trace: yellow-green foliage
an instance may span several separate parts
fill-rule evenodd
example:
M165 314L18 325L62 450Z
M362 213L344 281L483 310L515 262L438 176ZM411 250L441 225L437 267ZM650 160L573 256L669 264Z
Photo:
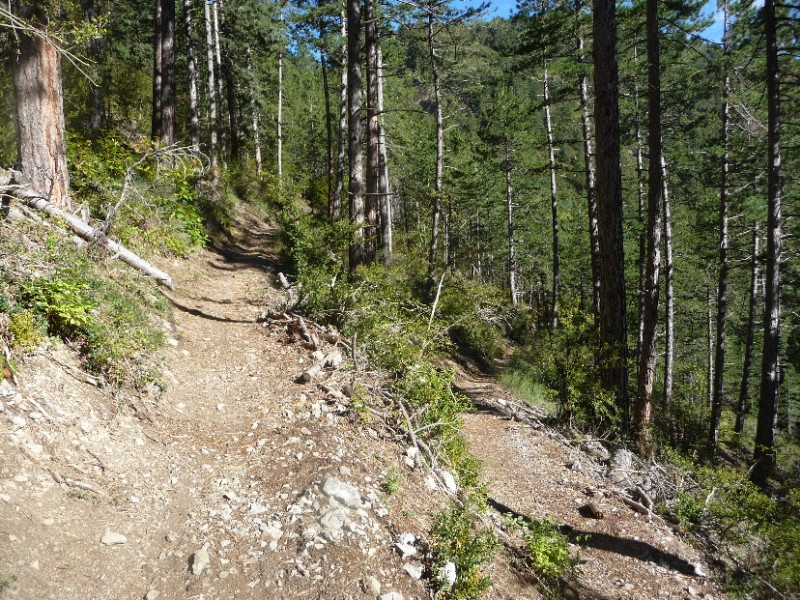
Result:
M448 590L442 588L437 598L457 600L477 599L491 584L491 579L482 568L483 564L490 563L498 543L491 528L477 528L470 514L464 507L454 502L449 509L436 514L431 534L431 551L433 559L433 572L435 576L447 562L453 562L456 567L456 581L452 588Z
M204 209L217 203L206 201L205 194L197 194L198 181L195 173L200 164L184 157L180 160L163 156L163 150L147 142L132 142L113 132L104 137L94 140L86 140L74 135L69 136L68 151L72 190L75 201L83 203L90 209L92 216L104 220L111 217L109 233L119 238L122 243L142 252L184 256L192 249L206 245Z
M30 257L43 267L43 273L18 279L7 273L3 289L3 300L10 310L6 328L14 349L20 352L30 351L43 340L45 333L76 345L83 356L87 368L114 383L139 383L150 377L151 353L162 344L164 339L160 317L168 315L168 304L163 298L152 293L153 283L111 260L105 263L89 255L85 249L77 249L67 240L50 234L39 253ZM113 277L106 271L113 270Z
M743 594L764 597L772 595L764 582L768 582L788 597L800 595L800 519L800 490L787 489L777 498L769 497L747 479L746 475L722 466L706 467L694 467L686 460L683 465L690 470L698 486L678 495L671 508L674 515L689 529L709 534L721 539L734 565L730 580L735 590Z
M577 563L577 559L570 552L569 538L559 530L557 523L553 518L549 517L543 520L518 518L513 518L509 516L506 521L510 527L519 531L523 539L528 563L547 589L560 578L570 573Z
M42 323L31 310L21 310L10 314L7 326L11 344L14 350L20 353L26 353L31 352L37 348L44 340L46 336Z

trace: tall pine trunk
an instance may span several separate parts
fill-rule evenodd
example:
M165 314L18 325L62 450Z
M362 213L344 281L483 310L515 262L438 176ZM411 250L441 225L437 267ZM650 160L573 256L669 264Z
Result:
M515 236L514 207L514 199L512 183L512 152L510 136L506 133L505 140L505 165L506 187L507 220L508 270L508 281L511 301L513 306L517 306L519 297L517 287L517 262Z
M759 230L757 222L753 229L753 240L751 262L751 280L749 292L749 305L744 356L734 430L737 435L743 433L745 417L748 408L749 388L753 360L757 307L757 286L759 274L758 268L759 260Z
M360 0L347 0L348 86L348 140L349 174L350 218L353 231L350 249L350 270L351 276L358 266L366 262L364 231L363 167L361 150L362 138L361 116L362 110L362 82L361 61L362 49L360 32L361 28L361 7Z
M170 146L176 142L176 61L175 45L176 9L176 0L158 0L162 3L161 14L161 62L162 68L160 109L161 113L161 140L164 145Z
M658 319L659 285L661 254L661 224L662 177L661 158L662 154L660 80L660 48L657 0L647 0L647 48L648 70L648 206L647 253L641 330L642 332L636 408L634 418L636 426L636 439L639 452L646 452L650 443L650 431L654 385L656 377L656 343Z
M590 254L593 323L599 331L600 300L600 257L596 194L595 172L593 152L588 77L581 73L579 83L579 92L581 113L585 182L587 198ZM583 52L584 45L583 36L579 36L579 49Z
M599 350L602 386L615 395L622 419L623 434L628 434L630 424L627 364L627 336L623 233L622 190L620 158L617 55L616 50L616 9L614 0L593 0L593 46L596 146L598 227L600 250L600 345Z
M225 111L224 106L224 95L222 69L222 58L220 36L220 23L219 12L221 8L221 0L215 0L212 7L214 47L214 62L216 73L216 80L217 88L216 93L219 112L219 134L221 150L221 155L223 166L227 169L228 145L228 138L223 115Z
M153 69L152 103L151 126L151 139L157 140L162 138L163 130L162 104L163 59L162 60L163 42L163 20L162 16L164 0L155 0L154 8L153 27L154 32L153 43L153 54L154 58Z
M776 429L779 383L779 354L781 273L780 268L782 257L782 217L781 213L782 195L780 120L780 89L775 7L774 0L765 0L763 10L765 26L768 129L767 139L768 149L768 179L767 186L768 198L767 241L765 261L766 266L762 355L761 388L754 455L755 464L751 472L751 480L756 484L764 487L776 464Z
M548 148L548 160L550 180L551 217L552 229L552 297L550 321L551 327L555 329L558 325L560 286L559 236L560 232L557 193L557 177L556 170L554 140L551 115L548 70L545 65L543 85L545 120Z
M190 135L192 148L195 152L199 152L200 146L199 119L199 95L198 91L199 87L195 45L193 34L192 5L192 0L183 0L183 12L186 37L187 51L187 64L189 79Z
M729 167L730 109L729 105L730 87L730 79L726 71L723 84L721 141L722 151L720 170L719 238L717 261L718 271L716 329L716 349L714 363L714 379L709 432L709 444L712 452L716 452L720 439L720 426L724 397L724 366L726 355L726 334L725 325L727 318L728 255L729 243L728 223L729 205ZM728 9L726 1L723 5L723 53L725 60L730 54L730 45L728 39Z
M215 181L217 179L219 172L218 129L217 98L215 79L213 32L213 22L211 16L211 11L209 3L204 1L204 13L206 29L206 45L208 80L209 120L209 151L212 175Z
M347 151L348 129L348 101L347 68L348 58L347 14L344 9L341 14L341 36L343 41L341 52L341 63L339 103L338 140L334 191L329 210L329 216L332 221L340 219L342 212L342 194L344 189L345 169L345 160Z
M427 39L433 87L436 123L436 170L432 217L431 234L428 257L427 284L428 297L432 297L435 290L435 272L438 253L442 195L443 188L444 150L444 122L442 108L442 94L434 35L434 15L433 8L429 7L427 30Z
M384 261L387 266L391 263L393 252L393 223L391 189L388 166L387 153L387 145L384 121L382 115L384 108L383 82L384 78L382 52L379 44L377 48L378 92L379 138L379 179L378 183L380 200L379 204L381 231L381 248L384 257Z
M67 169L61 69L61 56L57 48L58 40L28 35L23 31L17 33L18 44L16 53L13 58L13 82L16 111L16 128L18 157L22 172L30 178L32 190L59 208L68 208L70 203L69 192L69 178ZM46 31L48 25L46 9L41 1L24 3L20 2L13 5L15 16L25 19L42 32Z
M283 5L281 5L280 13L281 35L281 40L278 51L278 69L277 120L277 172L279 184L283 184L283 70L284 42L283 33L284 22Z
M661 160L663 195L664 229L664 242L665 262L664 266L665 288L665 334L664 345L665 349L664 372L664 386L663 392L665 408L671 404L673 391L673 381L675 334L674 328L675 318L674 265L673 258L671 210L666 161L662 155Z
M367 80L367 139L366 202L366 260L370 263L376 262L377 254L377 247L379 224L379 140L380 132L378 110L378 65L377 52L378 42L374 8L375 0L365 0L365 36Z

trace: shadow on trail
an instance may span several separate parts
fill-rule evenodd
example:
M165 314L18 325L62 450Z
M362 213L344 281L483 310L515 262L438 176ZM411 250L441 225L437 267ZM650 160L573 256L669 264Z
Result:
M185 313L205 319L219 322L232 323L254 323L254 320L250 319L233 319L225 317L221 317L204 312L198 309L189 307L179 303L179 302L162 291L163 294L175 308Z
M275 229L258 229L250 227L245 227L240 232L244 235L234 236L228 231L219 231L211 237L207 249L221 257L226 264L215 264L210 260L208 264L213 268L228 271L232 271L241 266L251 267L266 271L276 271L280 266L277 256L273 252L275 247L276 233Z
M559 530L573 543L581 546L603 550L647 562L651 562L689 576L696 576L695 565L675 555L664 551L648 543L627 538L601 533L577 530L567 525L560 525ZM502 514L509 514L513 517L531 523L531 518L489 497L488 504Z

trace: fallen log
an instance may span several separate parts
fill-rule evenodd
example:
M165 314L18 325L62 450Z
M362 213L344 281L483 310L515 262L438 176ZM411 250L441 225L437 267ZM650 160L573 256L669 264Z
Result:
M103 246L116 257L170 289L175 289L170 276L126 248L120 243L110 239L98 230L85 223L78 217L62 210L48 202L47 199L34 192L25 184L23 175L13 172L16 185L7 185L0 192L8 197L16 198L25 205L53 217L57 217L63 220L74 233L87 242L99 244Z

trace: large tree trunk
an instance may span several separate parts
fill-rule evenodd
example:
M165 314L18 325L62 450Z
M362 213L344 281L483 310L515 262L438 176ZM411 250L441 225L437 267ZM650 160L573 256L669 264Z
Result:
M217 97L215 79L214 53L213 34L213 23L211 17L211 10L208 2L204 2L206 33L206 40L208 83L209 113L209 151L212 175L215 180L218 176L219 170Z
M730 112L729 108L730 78L726 72L723 84L721 141L722 145L719 216L718 276L716 326L716 344L713 392L710 421L709 442L712 452L716 452L720 439L720 426L724 395L724 366L726 354L726 336L725 325L727 318L728 253L729 243L728 225L729 201L729 164ZM730 45L728 39L728 10L727 3L723 2L723 53L726 58L730 55Z
M16 107L16 128L18 157L22 172L30 178L33 191L48 199L57 208L69 207L69 178L67 169L60 54L57 49L58 40L28 35L21 30L17 34L18 50L13 59L13 82ZM41 31L46 31L48 23L45 8L42 2L35 0L31 2L17 2L13 7L15 15L27 20Z
M280 185L283 181L283 56L284 52L283 43L283 27L284 21L283 6L281 6L280 18L281 26L281 40L278 51L278 86L277 109L277 173Z
M348 130L348 113L347 56L348 52L347 15L344 9L341 14L341 36L343 41L341 55L341 77L339 101L338 150L336 164L336 179L332 202L329 208L329 215L331 220L337 220L341 218L342 210L342 195L344 187L345 171L345 160L347 148Z
M601 376L603 388L615 394L622 419L623 434L628 434L630 419L628 394L626 300L624 262L622 200L619 130L617 55L616 50L616 13L614 0L593 0L593 43L597 179L596 184L600 254L600 330Z
M199 152L200 146L199 119L199 78L197 66L195 46L193 34L192 5L192 0L183 0L183 9L184 23L186 35L187 53L187 64L189 79L190 135L192 148L195 152Z
M713 401L714 391L714 360L713 362L714 350L713 313L712 301L713 295L710 280L707 284L706 328L707 346L706 360L707 390L706 404L710 409Z
M393 246L392 201L387 156L387 145L385 128L382 116L379 116L379 185L381 236L381 248L384 257L384 261L387 266L392 262ZM381 48L379 44L377 50L378 72L378 114L382 115L384 108L383 81L383 64Z
M661 158L662 154L660 86L660 48L657 0L647 0L648 107L649 128L648 196L647 259L643 299L642 326L642 342L638 375L638 389L635 416L637 445L640 452L646 452L650 443L650 426L652 419L652 402L656 371L656 344L658 317L660 262L661 264L661 223L662 175Z
M162 4L161 17L162 21L161 32L161 52L162 70L161 93L161 142L169 147L176 142L176 97L175 74L175 42L176 0L159 0Z
M514 199L512 183L512 162L511 158L512 152L510 136L506 133L505 140L505 165L506 187L507 223L508 265L508 281L511 301L513 306L518 306L517 275L517 263L515 237L514 208Z
M332 116L329 83L329 76L330 66L327 52L323 49L320 56L325 112L326 161L327 185L327 202L329 213L333 197L334 177L333 156ZM321 27L320 28L320 36L324 35Z
M374 8L375 0L365 0L365 36L367 71L367 160L366 183L366 219L367 223L366 236L366 259L369 264L375 262L377 255L379 204L379 138L380 132L378 110L378 93L377 26L375 20Z
M585 180L587 200L589 231L590 255L592 295L592 311L595 328L599 330L600 298L600 256L597 214L595 173L592 140L588 78L585 74L581 74L579 84L583 145ZM579 35L579 49L582 56L584 47L583 37Z
M360 33L361 27L361 7L360 0L347 0L348 86L348 135L350 222L354 229L350 247L350 271L351 275L358 266L366 262L363 225L365 221L363 191L363 168L361 148L362 138L361 116L362 110L362 82L361 61L362 49Z
M429 6L427 32L427 38L433 86L436 122L436 170L434 194L434 201L432 215L431 236L428 257L427 286L428 296L432 296L435 289L435 272L438 253L442 195L443 188L444 150L444 122L442 108L442 96L441 87L434 35L434 15L433 8Z
M545 65L543 85L545 120L548 148L548 160L550 179L550 185L552 228L552 297L550 321L552 329L558 328L558 322L560 287L559 237L560 231L557 195L557 177L556 170L554 140L550 107L550 102L548 70Z
M640 375L638 371L641 365L641 355L644 332L644 304L646 271L645 267L646 257L645 210L644 210L646 194L645 187L643 141L641 121L640 98L638 79L634 76L635 128L636 152L637 196L637 216L640 229L638 236L638 257L637 261L638 273L638 317L637 340L635 360L637 367L637 382ZM638 48L634 45L634 63L638 64L639 55Z
M675 302L674 283L674 273L671 212L666 162L662 154L661 162L663 193L665 270L665 334L664 387L663 391L665 407L670 405L672 400L673 386L674 345L675 338L674 325Z
M759 274L758 270L759 258L759 230L757 222L753 230L753 241L751 261L751 280L749 294L749 306L744 357L734 431L738 435L743 433L745 417L748 408L749 386L753 361L756 317L757 309L757 286Z
M780 124L780 103L778 49L776 34L775 0L765 0L763 11L765 19L766 64L768 124L768 206L764 316L764 332L762 350L761 388L754 457L755 464L751 472L751 480L758 485L764 487L776 463L776 429L779 383L779 350L781 277L780 268L782 257L782 218L781 214L782 190Z
M163 18L162 16L164 0L155 0L153 21L154 25L153 49L154 53L152 100L151 133L151 139L156 140L161 139L163 132L162 101L163 61Z
M217 88L216 92L219 111L219 132L221 151L221 155L223 166L227 169L228 145L228 140L226 127L224 125L224 95L222 69L222 58L220 36L220 21L219 12L221 8L221 0L215 0L212 7L213 23L214 53L214 63L216 71L216 79Z

